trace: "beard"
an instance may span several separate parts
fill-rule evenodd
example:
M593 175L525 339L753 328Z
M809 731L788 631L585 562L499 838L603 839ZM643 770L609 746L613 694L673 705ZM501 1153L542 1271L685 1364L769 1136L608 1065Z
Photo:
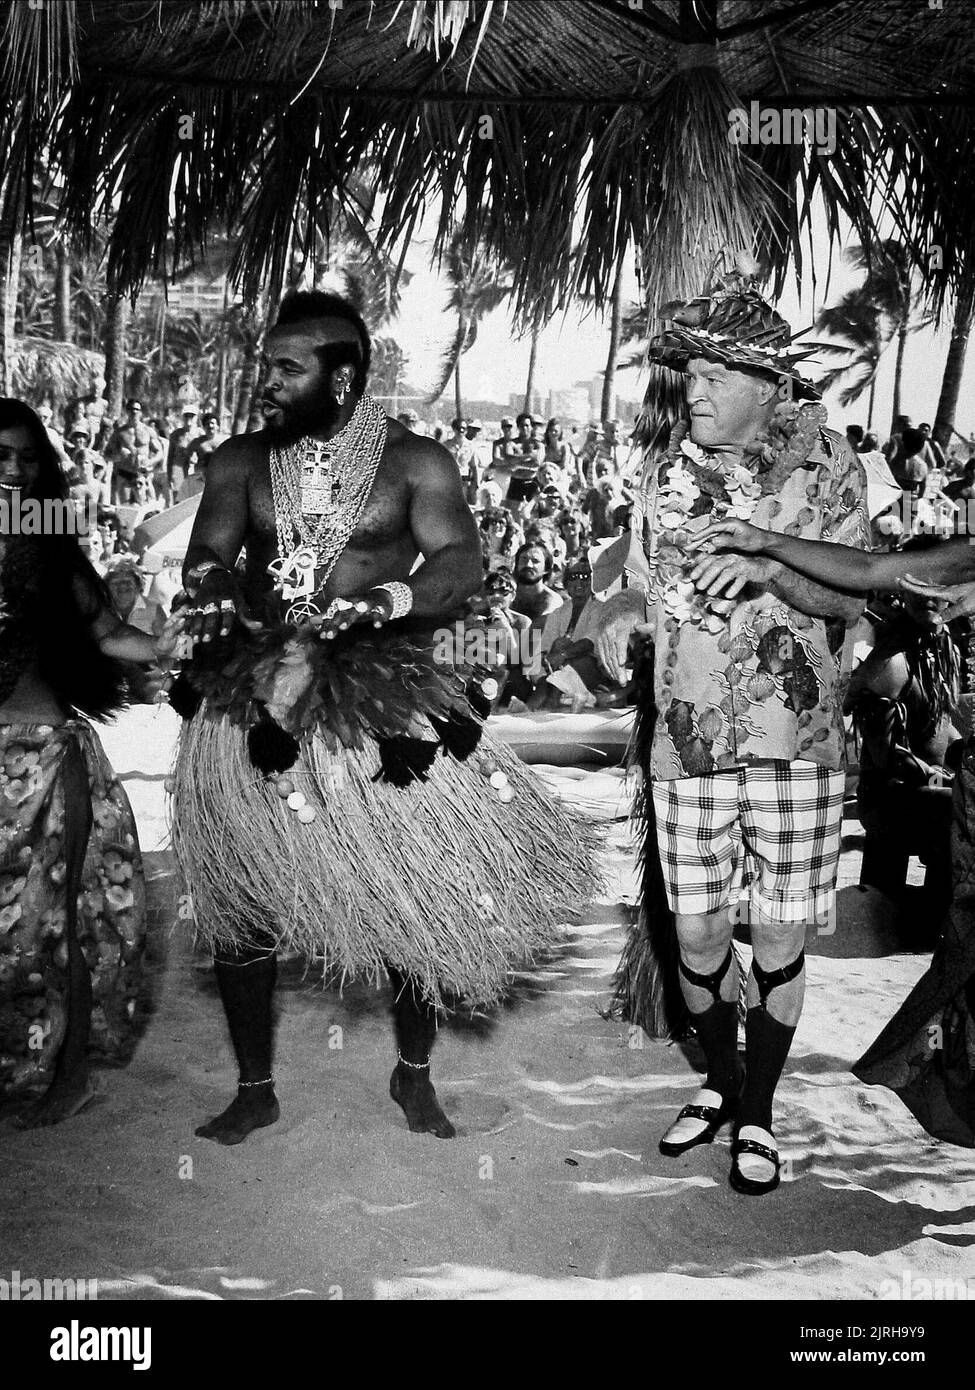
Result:
M275 439L284 442L292 442L310 434L326 434L334 429L340 418L341 407L332 393L327 393L310 401L292 403L285 407L265 397L265 404L275 405L279 413L275 418L267 420L265 428Z

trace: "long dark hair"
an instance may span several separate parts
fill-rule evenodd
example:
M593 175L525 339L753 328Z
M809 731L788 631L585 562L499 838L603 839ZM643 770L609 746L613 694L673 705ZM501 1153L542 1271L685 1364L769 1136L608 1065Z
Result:
M8 536L3 543L4 569L19 544L36 548L31 577L32 597L24 607L25 619L32 630L39 673L66 708L101 721L125 705L125 683L123 666L102 652L90 629L100 612L113 611L108 589L83 552L76 535L63 533L26 537ZM41 420L29 406L18 400L0 397L0 431L24 426L31 435L39 460L38 478L24 497L45 501L69 502L69 490L53 447Z

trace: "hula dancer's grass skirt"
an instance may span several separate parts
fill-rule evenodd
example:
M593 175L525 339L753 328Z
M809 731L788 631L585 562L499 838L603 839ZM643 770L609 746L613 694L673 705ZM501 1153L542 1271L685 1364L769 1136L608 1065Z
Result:
M444 1008L447 997L482 1005L498 1000L515 970L557 942L561 927L591 901L598 888L595 831L563 806L517 758L487 738L464 760L439 750L424 778L404 787L380 778L379 744L367 737L360 749L331 746L318 733L302 736L296 763L282 777L261 774L249 758L246 728L204 705L184 724L176 764L171 805L174 848L191 900L198 933L211 948L282 947L322 962L327 977L341 981L362 975L378 982L388 964L414 976L427 999ZM315 814L290 808L285 794L292 783ZM502 771L513 794L490 783Z
M91 1045L103 1057L124 1057L130 1051L145 932L145 890L141 856L131 806L93 730L84 720L72 720L60 726L16 724L0 725L0 1099L43 1092L50 1083L68 1022L68 956L66 930L70 916L90 973L92 992ZM78 749L88 776L92 821L76 904L67 901L69 870L65 855L65 817L84 813L65 793L65 760Z

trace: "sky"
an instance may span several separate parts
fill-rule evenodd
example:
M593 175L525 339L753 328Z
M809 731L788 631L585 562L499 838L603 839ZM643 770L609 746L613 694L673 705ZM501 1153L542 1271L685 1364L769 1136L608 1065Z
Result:
M393 331L409 356L408 380L424 390L432 389L442 353L450 339L452 319L447 307L448 287L429 268L430 243L421 233L411 246L405 263L414 276L403 291L400 317ZM608 316L571 310L551 321L540 338L536 381L542 394L584 381L605 368L608 345ZM506 310L501 309L485 317L474 346L463 358L461 371L464 394L470 398L506 401L510 392L523 392L527 376L530 340L516 337ZM939 331L923 330L908 337L902 379L902 410L918 422L934 420L950 333L950 317ZM832 304L861 277L835 252L827 286L828 243L823 226L814 224L812 248L819 283L814 287L808 268L800 296L792 275L776 307L796 330L808 326L825 304ZM884 441L890 424L896 344L892 343L880 364L873 425ZM969 350L955 426L966 435L975 431L975 348ZM867 426L867 391L851 408L840 407L837 397L842 385L824 397L832 427L842 429L851 422ZM617 372L617 389L624 398L638 399L643 395L640 372ZM452 392L450 387L437 406L416 405L424 419L452 414ZM624 296L636 297L635 271L631 260ZM810 375L814 378L836 359L812 359Z

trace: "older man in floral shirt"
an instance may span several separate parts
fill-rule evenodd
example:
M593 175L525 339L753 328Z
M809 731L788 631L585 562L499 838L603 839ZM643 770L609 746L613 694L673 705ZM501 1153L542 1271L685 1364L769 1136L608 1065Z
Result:
M704 1088L664 1135L660 1151L671 1156L712 1140L726 1120L737 1118L730 1181L736 1190L757 1196L779 1185L780 1164L772 1127L772 1101L802 1009L805 925L828 920L835 890L844 781L844 741L838 667L827 637L826 618L856 619L862 603L761 558L703 553L694 537L712 521L732 517L794 536L866 547L869 533L864 470L847 443L825 427L825 409L800 400L818 395L798 374L788 326L742 275L732 275L713 293L664 311L671 327L652 344L651 358L685 372L689 420L675 425L666 457L650 465L633 512L628 588L609 602L596 653L610 672L625 663L625 644L637 624L653 635L656 720L649 767L661 864L677 931L681 988L709 1066ZM754 957L748 981L744 1077L737 1050L738 971L731 941L736 914L732 896L738 858L748 902Z

